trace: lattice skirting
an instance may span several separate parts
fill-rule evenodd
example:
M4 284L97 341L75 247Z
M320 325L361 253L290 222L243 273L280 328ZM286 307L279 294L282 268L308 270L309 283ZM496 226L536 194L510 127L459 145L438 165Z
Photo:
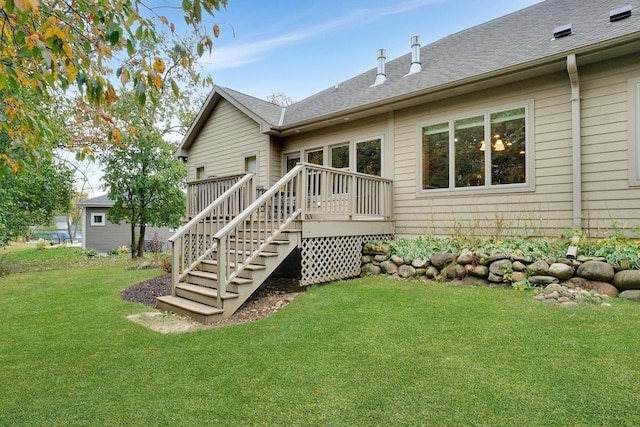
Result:
M348 236L309 238L302 240L301 260L302 264L302 277L300 284L304 286L359 276L361 272L361 261L362 247L365 243L376 240L385 240L393 238L391 234L378 234L380 235Z

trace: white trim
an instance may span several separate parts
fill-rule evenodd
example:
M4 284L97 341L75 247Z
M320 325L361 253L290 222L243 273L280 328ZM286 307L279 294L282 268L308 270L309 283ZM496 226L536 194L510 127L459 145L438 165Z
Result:
M416 143L418 161L416 163L416 197L450 197L459 195L467 198L471 194L476 195L489 195L499 193L535 191L535 175L533 171L535 155L534 131L535 127L534 112L534 99L522 100L524 101L505 104L492 104L490 108L476 109L471 109L455 114L440 114L427 121L417 123L417 145ZM485 167L485 184L481 186L463 187L455 187L455 153L454 140L455 136L454 127L455 121L478 116L484 116L484 125L485 141L491 141L490 118L491 114L518 108L525 108L525 129L526 146L525 169L525 183L503 184L491 185L491 167ZM422 160L422 132L424 127L443 123L448 123L449 141L449 188L422 190L423 173ZM485 165L490 165L491 151L485 150Z
M89 215L91 215L90 220L90 225L93 226L105 226L106 224L106 213L102 212L94 212ZM95 221L96 217L100 217L102 218L100 222Z
M627 108L628 114L628 172L629 186L640 186L640 77L628 80L628 104Z
M327 153L326 146L319 146L321 147L317 147L304 150L304 158L302 161L307 163L314 164L310 162L308 157L310 153L318 152L322 152L322 162L321 166L323 166L327 165Z
M250 152L242 154L241 164L241 168L240 169L244 172L249 172L246 168L246 161L248 158L255 157L255 166L256 170L254 171L259 178L259 152Z

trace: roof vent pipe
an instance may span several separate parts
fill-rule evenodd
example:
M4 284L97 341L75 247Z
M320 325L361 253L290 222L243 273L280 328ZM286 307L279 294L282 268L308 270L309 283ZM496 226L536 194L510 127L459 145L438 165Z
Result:
M414 36L411 38L412 60L410 68L408 75L419 73L422 69L420 58L420 36Z
M377 56L378 62L377 73L376 78L374 83L371 87L379 85L386 81L385 67L386 53L386 49L379 49L377 52L378 58Z
M614 22L622 20L627 18L631 16L631 9L632 11L631 5L628 5L614 9L610 11L610 22Z

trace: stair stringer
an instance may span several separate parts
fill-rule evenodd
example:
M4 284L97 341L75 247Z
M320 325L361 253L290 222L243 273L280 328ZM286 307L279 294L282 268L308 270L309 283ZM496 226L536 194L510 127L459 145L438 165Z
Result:
M231 299L224 302L224 313L222 313L222 318L227 318L234 314L242 305L269 277L294 249L301 247L301 232L297 231L288 231L288 244L282 244L278 245L278 257L263 257L261 263L267 268L251 272L252 283L248 284L236 285L231 284L227 286L227 291L238 292L238 298Z

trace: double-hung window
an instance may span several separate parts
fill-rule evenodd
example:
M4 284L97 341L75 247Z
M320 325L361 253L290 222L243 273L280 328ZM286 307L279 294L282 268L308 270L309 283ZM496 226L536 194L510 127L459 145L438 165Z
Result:
M470 188L489 188L506 185L527 185L527 107L523 106L477 114L446 121L442 121L421 127L421 191Z

